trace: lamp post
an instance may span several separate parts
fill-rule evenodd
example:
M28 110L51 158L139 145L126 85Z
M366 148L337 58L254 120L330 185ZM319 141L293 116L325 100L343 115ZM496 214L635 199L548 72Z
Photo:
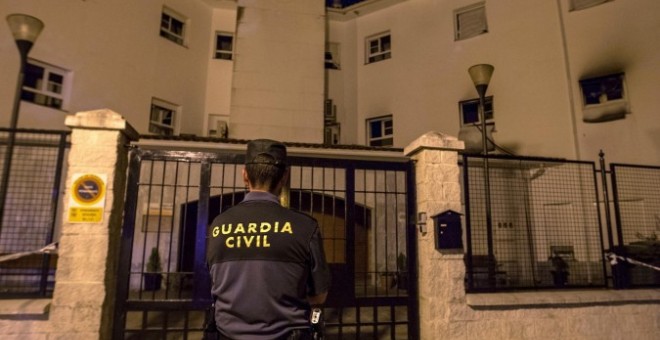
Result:
M479 109L481 125L482 141L482 148L484 171L485 202L486 214L486 223L487 245L489 259L494 259L493 244L493 231L491 211L489 173L488 149L487 140L486 120L485 111L485 96L494 68L491 64L479 64L470 67L468 71L477 91L479 95ZM494 268L489 267L489 282L494 278Z
M23 14L9 14L6 19L20 54L20 66L13 105L13 109L10 124L10 128L3 166L2 179L0 186L0 231L3 225L6 197L7 196L11 165L13 155L20 104L21 92L27 59L29 52L44 26L42 21L32 16Z

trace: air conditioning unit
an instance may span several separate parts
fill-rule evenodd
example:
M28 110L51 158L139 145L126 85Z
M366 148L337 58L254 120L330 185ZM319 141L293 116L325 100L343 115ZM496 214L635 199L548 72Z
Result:
M325 100L324 109L324 125L328 126L333 124L336 123L336 105L334 105L332 99L327 99Z
M483 140L480 125L462 125L459 131L458 139L463 141L465 146L464 152L469 153L482 153L483 147ZM495 123L487 123L486 126L487 135L486 133L487 141L487 151L490 152L495 150L494 141L492 134L495 128Z

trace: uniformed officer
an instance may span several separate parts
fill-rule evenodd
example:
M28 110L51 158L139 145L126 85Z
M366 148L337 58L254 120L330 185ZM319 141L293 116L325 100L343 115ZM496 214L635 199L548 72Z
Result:
M330 274L324 255L319 227L316 220L307 215L284 208L279 203L278 197L288 177L287 153L284 144L273 140L259 139L248 143L245 167L242 174L249 191L242 202L217 216L209 227L207 257L212 283L211 293L215 299L215 320L222 339L311 339L309 319L312 306L324 303L330 283Z

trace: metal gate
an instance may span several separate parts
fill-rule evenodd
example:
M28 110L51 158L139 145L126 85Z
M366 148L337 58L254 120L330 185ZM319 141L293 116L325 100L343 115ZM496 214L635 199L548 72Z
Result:
M238 151L212 152L167 151L136 148L131 151L125 213L121 245L114 330L113 339L201 339L205 308L210 304L210 281L205 262L206 228L217 214L240 202L246 193L241 174L245 157ZM318 220L322 230L326 255L333 274L332 287L325 307L326 339L418 339L419 333L416 282L416 242L414 228L414 179L412 163L406 159L385 161L295 156L290 156L291 174L287 197L290 208L308 213Z

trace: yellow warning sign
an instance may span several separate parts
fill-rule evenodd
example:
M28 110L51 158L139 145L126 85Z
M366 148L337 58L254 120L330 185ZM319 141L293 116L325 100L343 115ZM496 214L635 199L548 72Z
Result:
M102 222L103 218L105 200L106 184L105 186L107 176L104 174L74 174L70 195L68 217L69 222L94 223Z
M69 222L78 222L95 223L102 222L103 218L103 214L104 208L83 208L71 207L69 210L69 214L68 216Z

